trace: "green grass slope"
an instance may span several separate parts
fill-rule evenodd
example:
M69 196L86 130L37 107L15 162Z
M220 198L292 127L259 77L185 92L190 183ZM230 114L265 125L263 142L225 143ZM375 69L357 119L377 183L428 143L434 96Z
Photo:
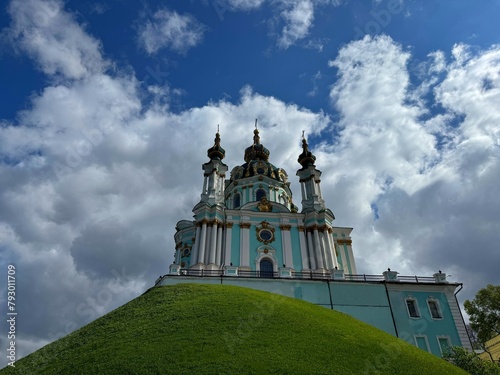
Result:
M252 374L419 374L466 374L462 370L434 356L346 315L302 301L252 289L222 285L181 284L156 288L69 335L46 346L17 362L15 369L5 367L0 374Z

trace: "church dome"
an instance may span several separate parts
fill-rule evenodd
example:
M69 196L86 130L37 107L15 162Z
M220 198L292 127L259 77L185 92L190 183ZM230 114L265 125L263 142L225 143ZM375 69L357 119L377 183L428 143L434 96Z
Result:
M225 156L225 151L220 145L220 136L218 131L214 140L214 146L208 149L207 152L207 156L212 160L222 160Z
M270 153L270 151L260 143L259 131L256 128L254 131L254 144L247 148L246 147L244 158L245 162L249 162L253 160L261 160L268 161Z
M282 169L275 166L267 160L269 160L270 151L260 143L260 138L258 129L254 129L254 144L246 148L244 156L245 164L236 167L231 171L230 181L234 181L243 178L255 176L265 176L280 182L286 183L288 178L287 173Z
M310 166L314 166L315 160L316 162L316 157L313 155L311 151L309 151L307 142L305 138L303 138L302 143L303 152L299 155L298 160L298 162L302 165L303 169L304 169Z

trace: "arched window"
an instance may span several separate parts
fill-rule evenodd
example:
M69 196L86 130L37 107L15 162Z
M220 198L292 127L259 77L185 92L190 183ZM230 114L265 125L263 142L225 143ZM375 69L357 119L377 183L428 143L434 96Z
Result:
M235 209L240 207L241 203L240 196L240 194L236 194L233 199L233 208L235 208Z
M273 273L274 275L273 268L273 264L269 259L265 258L260 261L260 277L263 278L273 278Z
M262 198L266 197L266 192L262 189L260 189L256 191L256 201L261 201Z
M286 205L287 201L286 203L286 197L284 193L283 193L279 195L279 203L284 204L282 205Z

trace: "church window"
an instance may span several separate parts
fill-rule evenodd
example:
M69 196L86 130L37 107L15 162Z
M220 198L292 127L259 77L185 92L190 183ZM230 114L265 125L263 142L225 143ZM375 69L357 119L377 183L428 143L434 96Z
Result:
M451 344L450 342L450 338L447 336L437 336L437 338L439 345L441 353L442 354L447 353L450 349Z
M241 201L240 194L236 194L233 199L233 208L239 208L241 204Z
M268 242L273 238L273 234L270 230L264 229L259 232L259 237L264 241L268 241Z
M274 273L273 270L273 264L269 259L265 258L260 261L260 277L263 278L273 278Z
M427 302L431 316L434 319L442 319L442 315L440 307L438 301L434 299L428 299Z
M420 313L418 308L417 301L413 298L406 298L406 304L409 316L412 318L420 318Z
M257 171L258 174L264 174L265 172L266 171L262 168L258 168Z
M263 189L259 189L258 191L257 189L256 195L256 199L257 201L261 201L261 199L266 197L266 193Z
M429 346L427 337L428 336L419 334L420 335L414 335L415 342L417 347L425 351L428 351L429 353Z

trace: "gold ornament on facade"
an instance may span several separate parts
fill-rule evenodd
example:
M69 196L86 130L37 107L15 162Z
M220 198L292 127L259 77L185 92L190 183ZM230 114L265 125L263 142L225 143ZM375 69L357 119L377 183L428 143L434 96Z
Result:
M240 228L245 229L249 229L251 227L251 223L239 223Z
M286 230L290 231L291 229L291 225L287 224L281 224L280 227L281 230Z
M275 228L272 227L268 222L264 221L263 221L260 226L256 226L256 234L257 240L265 244L266 245L274 241L275 239Z
M340 245L348 245L348 246L352 245L352 240L348 239L337 239L337 243Z
M258 207L259 211L264 212L271 212L272 210L272 205L270 201L268 201L267 197L263 197L259 203L257 207Z

